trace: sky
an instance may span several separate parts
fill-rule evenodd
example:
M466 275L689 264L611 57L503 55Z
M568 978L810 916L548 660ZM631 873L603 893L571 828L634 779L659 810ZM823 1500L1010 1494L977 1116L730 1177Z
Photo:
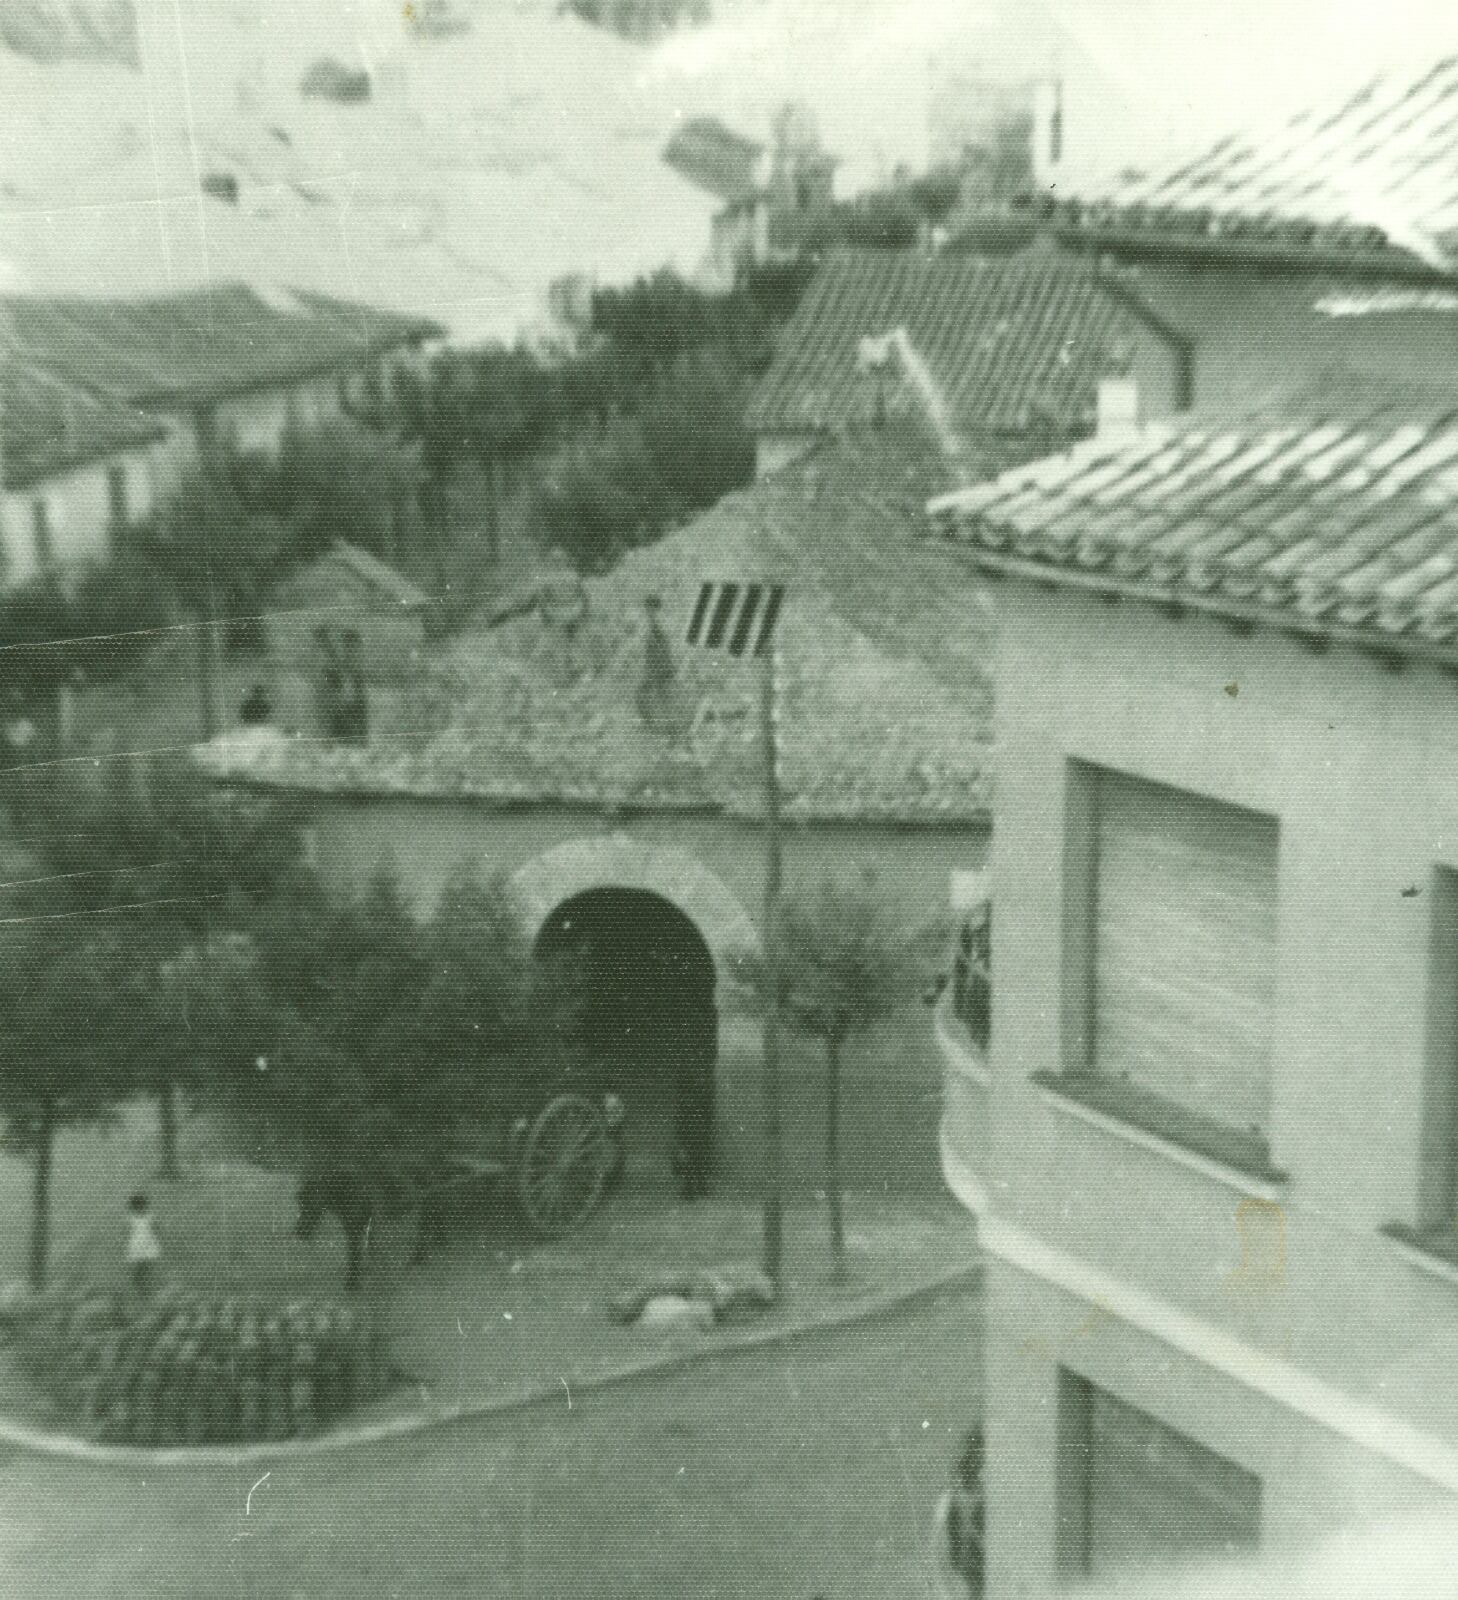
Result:
M690 270L706 249L712 203L666 168L658 156L677 121L710 113L761 139L777 106L793 98L812 107L850 193L926 158L930 88L947 71L1018 79L1056 74L1065 81L1065 189L1097 187L1119 171L1191 155L1218 137L1345 93L1384 62L1422 63L1458 49L1458 5L1427 0L1149 0L716 0L716 23L643 50L559 14L557 0L456 0L475 14L474 31L449 40L408 42L400 0L140 0L143 70L79 62L42 67L0 50L0 281L31 292L152 293L225 276L290 283L438 316L463 336L505 336L535 314L553 278L575 271L615 282L668 262ZM372 72L377 91L369 106L346 108L300 99L300 77L321 53ZM201 197L200 178L217 170L238 174L243 193L236 208Z
M1055 75L1065 79L1068 159L1077 178L1090 180L1168 154L1195 150L1235 127L1258 125L1355 86L1384 63L1420 62L1458 51L1458 7L1433 0L1142 0L720 0L717 27L667 43L658 51L657 72L749 123L764 122L764 105L797 93L818 107L827 140L867 162L879 141L889 162L913 153L924 132L926 87L936 71L976 66L998 76Z

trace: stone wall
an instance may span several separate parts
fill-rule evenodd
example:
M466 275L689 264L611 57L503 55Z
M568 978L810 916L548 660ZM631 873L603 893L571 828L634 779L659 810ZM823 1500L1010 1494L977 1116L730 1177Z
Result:
M733 1185L754 1186L761 1111L759 1021L736 983L737 957L758 944L763 892L763 842L756 826L722 819L661 816L613 822L589 812L556 806L504 810L464 803L336 800L318 804L310 833L316 864L339 892L359 889L382 863L391 863L405 891L425 909L453 872L466 866L511 883L533 932L562 901L593 887L624 886L657 892L695 921L715 957L720 976L719 1145L723 1177ZM845 1067L844 1157L852 1188L935 1191L942 1187L937 1156L941 1062L919 975L894 1017L851 1047ZM790 826L785 839L786 890L812 887L823 873L874 871L896 922L918 936L926 982L946 963L930 932L946 918L951 871L979 867L986 854L986 832L976 828L916 829L842 826ZM785 1059L785 1129L791 1184L813 1192L821 1178L823 1064L814 1048L790 1039Z

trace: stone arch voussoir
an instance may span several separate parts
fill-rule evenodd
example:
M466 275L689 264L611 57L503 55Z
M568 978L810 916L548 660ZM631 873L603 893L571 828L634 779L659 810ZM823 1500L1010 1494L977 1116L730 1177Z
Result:
M686 915L699 930L722 977L736 983L742 978L744 963L760 949L760 931L731 890L690 852L671 847L658 847L621 835L602 835L567 841L524 864L511 875L508 885L519 906L528 939L534 943L550 915L566 901L593 889L630 888L654 893Z

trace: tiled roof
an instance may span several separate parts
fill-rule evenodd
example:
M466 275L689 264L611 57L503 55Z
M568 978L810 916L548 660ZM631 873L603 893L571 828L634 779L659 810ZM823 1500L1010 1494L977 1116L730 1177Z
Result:
M332 371L365 357L440 332L429 320L384 313L317 295L266 295L240 284L221 284L208 289L137 301L10 296L3 302L11 338L27 361L78 387L140 406L199 403Z
M273 602L286 604L296 594L305 592L322 577L326 578L331 571L344 568L385 599L407 611L423 611L433 604L430 596L395 569L360 547L341 539L336 541L321 557L274 588Z
M1120 448L1096 440L931 503L933 525L942 536L969 547L978 566L1106 593L1120 593L1405 652L1458 658L1458 414L1388 409L1361 420L1245 424L1213 429L1150 428Z
M23 490L59 473L121 451L142 447L163 437L166 430L157 419L116 402L96 400L19 361L7 360L0 350L0 461L6 490Z
M1340 105L1309 109L1276 130L1233 133L1189 163L1118 183L1108 194L1048 207L1064 231L1134 248L1157 239L1207 254L1307 262L1315 259L1394 276L1446 275L1458 270L1458 59L1447 59L1415 77L1393 74L1377 78Z
M715 117L692 118L675 130L663 152L664 161L682 176L701 189L730 204L745 200L756 191L763 146L733 131Z
M940 390L956 427L1018 434L1043 428L1080 433L1094 418L1098 377L1111 351L1129 342L1126 314L1090 273L1050 255L993 262L967 256L848 250L828 258L778 339L776 356L751 401L748 424L758 431L827 430L870 419L877 403L877 384L859 366L860 342L902 328ZM908 389L891 402L911 409L918 403Z
M290 315L294 307L311 315L321 326L331 327L340 338L356 348L362 345L373 351L392 349L404 344L442 338L446 332L443 326L427 317L394 311L378 306L344 300L318 291L290 288L281 298L281 309Z
M279 739L236 753L209 749L204 758L220 774L318 792L472 798L495 804L570 804L755 817L761 802L754 667L684 647L683 632L702 578L777 575L790 585L781 631L782 776L787 816L808 820L880 820L925 825L982 821L988 808L990 616L960 586L947 586L937 552L915 546L927 496L953 481L946 464L919 429L892 427L823 449L806 462L729 497L680 532L627 558L611 575L585 583L589 610L577 649L590 668L580 682L564 684L555 671L553 639L535 612L458 639L439 662L421 709L402 709L397 727L376 726L364 750ZM644 598L657 593L677 670L676 707L684 733L672 740L645 727L635 704L644 658Z

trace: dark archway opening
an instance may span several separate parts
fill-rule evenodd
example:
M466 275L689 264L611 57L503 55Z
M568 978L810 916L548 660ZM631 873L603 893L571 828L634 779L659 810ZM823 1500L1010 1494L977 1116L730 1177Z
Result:
M706 1193L713 1162L714 1077L719 1052L714 960L695 922L668 901L647 890L604 886L563 901L545 920L535 946L538 957L560 962L578 997L575 1025L582 1048L603 1086L621 1095L628 1106L627 1179L636 1186L660 1188L675 1178L681 1192L691 1198Z

